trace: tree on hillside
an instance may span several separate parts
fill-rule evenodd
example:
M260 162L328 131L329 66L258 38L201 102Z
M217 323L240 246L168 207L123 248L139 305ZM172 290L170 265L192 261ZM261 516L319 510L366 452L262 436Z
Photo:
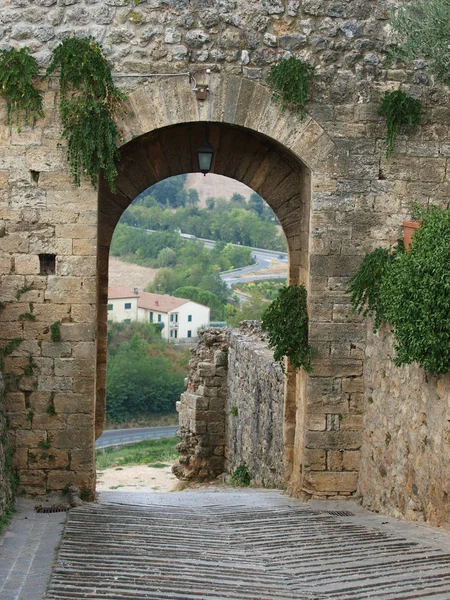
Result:
M222 320L224 317L224 305L220 298L210 291L192 286L185 286L179 288L174 291L174 296L176 297L188 299L194 302L208 306L211 310L211 315L210 317L212 321Z

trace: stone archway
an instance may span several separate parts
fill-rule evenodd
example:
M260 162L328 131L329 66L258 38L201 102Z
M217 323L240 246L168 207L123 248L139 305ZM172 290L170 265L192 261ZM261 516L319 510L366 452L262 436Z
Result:
M311 263L319 272L322 268L322 253L311 259L311 212L315 189L327 193L336 189L338 179L344 177L346 168L345 156L317 123L309 117L303 120L288 112L283 112L272 102L270 92L264 86L238 77L223 78L218 74L209 79L210 97L206 102L197 101L187 79L175 78L148 83L129 96L130 111L121 124L124 139L116 193L112 194L104 182L100 181L98 213L98 313L96 407L96 436L103 430L105 411L107 290L107 277L109 246L114 229L122 213L136 196L150 186L170 176L197 171L195 149L204 141L207 123L209 138L216 150L212 172L236 179L260 194L276 213L287 239L289 251L289 279L291 283L302 283L310 287ZM323 367L318 382L302 373L288 373L286 390L284 439L286 479L293 491L300 491L308 480L304 476L311 459L303 453L309 430L316 436L313 445L314 454L323 458L318 468L318 476L309 479L308 487L316 487L315 480L322 481L327 462L326 411L312 416L313 424L308 426L309 409L307 405L307 389L323 386L325 378L341 376L328 360ZM356 474L340 473L327 479L325 485L327 494L350 493L356 490ZM313 309L311 315L311 331L320 337L323 317L316 319ZM340 264L334 260L334 274L339 275ZM322 291L315 280L315 292Z

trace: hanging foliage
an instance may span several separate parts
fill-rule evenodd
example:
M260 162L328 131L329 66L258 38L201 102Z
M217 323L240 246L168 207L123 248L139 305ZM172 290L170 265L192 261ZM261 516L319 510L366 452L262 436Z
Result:
M305 105L308 99L310 91L310 87L314 77L314 67L292 56L286 59L282 59L277 63L271 67L267 80L273 91L273 97L275 101L281 104L283 110L288 109L299 113L303 119L305 111Z
M292 366L297 369L303 366L307 372L311 371L311 348L308 342L307 290L304 286L289 285L281 288L277 297L270 305L262 316L262 329L269 332L269 347L274 349L274 358L280 365L284 373L284 357L288 358Z
M421 226L415 233L407 253L400 244L391 252L379 249L367 255L350 281L351 302L353 310L364 315L371 314L375 316L374 331L384 320L391 326L395 341L395 364L399 366L416 362L426 371L440 375L450 371L450 205L445 210L435 207L416 211L421 221Z
M364 316L373 316L374 320L373 331L376 332L380 326L384 317L383 312L380 295L381 282L387 270L391 264L404 250L403 242L399 242L392 252L383 248L378 248L371 252L366 254L361 264L356 272L351 278L346 292L351 294L350 301L353 311Z
M4 97L7 103L7 125L15 124L20 133L22 125L30 125L43 116L41 92L34 87L33 80L38 74L38 65L36 59L30 55L27 48L21 48L20 50L14 49L0 51L0 95Z
M385 92L378 114L385 117L387 126L386 156L389 158L394 149L396 138L401 128L406 125L415 126L420 123L421 115L421 103L419 99L415 99L408 96L401 90L390 92Z
M125 97L114 85L109 67L100 45L93 38L67 38L55 50L47 74L51 74L59 68L60 74L60 110L63 126L62 136L68 140L68 158L72 177L75 184L80 185L82 175L96 187L98 173L102 173L111 190L115 191L114 181L117 174L115 162L120 156L115 141L118 134L118 129L113 118L115 112Z

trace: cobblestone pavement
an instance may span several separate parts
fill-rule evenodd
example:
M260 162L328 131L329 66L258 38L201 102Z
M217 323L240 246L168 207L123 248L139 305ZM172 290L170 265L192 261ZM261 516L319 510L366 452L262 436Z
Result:
M365 599L390 600L428 598L435 600L450 600L450 533L368 513L354 503L315 502L303 504L272 490L243 490L231 491L213 488L206 491L148 494L109 492L103 493L101 503L87 505L71 511L47 595L47 600L92 599L101 600L129 600L159 599L182 600L330 600Z
M0 600L43 600L54 562L56 547L60 541L67 513L39 514L33 509L36 502L32 500L18 499L14 516L0 538Z

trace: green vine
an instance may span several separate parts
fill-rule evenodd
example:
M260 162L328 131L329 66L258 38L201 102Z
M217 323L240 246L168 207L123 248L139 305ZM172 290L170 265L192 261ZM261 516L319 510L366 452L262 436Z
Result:
M353 310L361 312L364 300L367 307L363 314L373 312L378 322L383 319L391 326L395 341L396 358L394 363L398 366L415 362L426 371L440 375L450 371L450 205L445 209L431 207L419 212L422 223L414 235L408 252L393 252L382 267L373 271L374 275L371 283L367 257L351 280L352 302Z
M283 110L288 109L299 113L302 119L305 113L305 105L308 99L310 91L310 87L314 78L314 67L292 56L286 59L282 59L271 67L267 80L273 91L273 98L277 103L281 104Z
M60 342L61 340L61 332L60 328L61 322L59 320L54 323L50 325L50 329L51 337L52 342Z
M351 278L346 292L351 294L350 301L353 311L364 316L374 316L374 322L373 329L375 333L380 326L383 319L383 313L380 298L381 280L392 262L404 249L403 241L399 241L397 245L392 252L383 248L376 249L370 253L367 253L357 271Z
M96 188L98 174L102 173L111 190L115 191L114 181L117 175L115 161L120 157L115 142L119 131L113 119L113 115L125 97L114 85L109 67L100 45L92 38L67 38L55 50L47 74L52 74L55 70L60 69L60 110L63 126L62 137L67 139L68 145L67 151L71 174L75 185L80 185L82 176Z
M29 54L27 48L21 48L20 50L14 49L0 51L0 95L4 97L7 103L7 126L15 123L20 133L22 124L28 125L33 124L39 118L43 116L41 92L34 87L32 79L38 75L38 65L36 59Z
M385 117L387 126L386 156L389 158L394 149L396 137L403 126L407 125L411 126L415 126L420 123L421 115L421 103L419 99L415 99L408 96L401 90L390 92L385 92L378 114Z
M285 356L289 359L292 366L297 369L303 366L307 372L311 371L311 360L312 352L308 342L307 290L304 286L289 285L281 288L276 299L266 310L262 316L262 329L269 332L269 347L274 349L274 360L280 364L283 372L285 372L284 361Z

